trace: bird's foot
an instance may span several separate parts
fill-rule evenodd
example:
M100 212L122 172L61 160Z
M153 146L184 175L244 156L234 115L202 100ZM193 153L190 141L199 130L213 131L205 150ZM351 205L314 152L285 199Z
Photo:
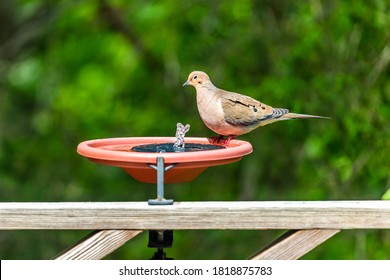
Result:
M222 135L219 135L215 137L209 137L208 140L210 144L215 145L220 145L219 142L220 144L221 140L225 140L224 139Z
M225 140L224 136L220 135L213 137L208 138L209 143L213 145L220 146L222 146L227 147L232 139L236 137L234 136L228 136Z

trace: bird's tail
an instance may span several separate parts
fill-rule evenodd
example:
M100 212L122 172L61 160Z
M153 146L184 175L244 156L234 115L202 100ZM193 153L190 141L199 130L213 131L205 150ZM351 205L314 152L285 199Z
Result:
M282 116L283 119L293 119L310 118L315 118L328 119L332 119L329 117L320 116L314 115L300 114L294 113L288 113Z
M264 120L260 122L259 126L265 126L265 125L280 121L287 120L296 119L311 118L330 119L332 119L330 117L326 117L314 115L301 114L293 113L285 113L288 112L287 109L277 109L273 108L274 112L272 116L268 119Z

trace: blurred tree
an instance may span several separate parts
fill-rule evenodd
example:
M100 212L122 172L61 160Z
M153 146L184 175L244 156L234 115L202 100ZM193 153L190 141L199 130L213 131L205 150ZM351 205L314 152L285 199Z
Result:
M120 170L92 164L76 154L75 149L81 140L121 136L173 136L177 121L191 124L190 136L208 136L213 135L201 122L196 110L193 90L180 88L190 71L198 69L208 72L217 86L247 94L267 103L304 113L331 116L331 121L294 121L268 126L241 138L253 143L254 152L238 163L212 168L193 182L170 187L166 192L177 200L294 200L379 199L390 186L390 127L387 122L390 117L390 21L388 1L326 1L314 0L302 2L237 0L225 1L123 1L87 1L2 0L0 6L0 201L96 201L145 200L154 194L154 187L137 183ZM178 259L241 259L251 255L255 239L259 248L281 232L271 231L225 232L221 231L196 231L192 232L176 232L174 246L168 254ZM390 242L389 231L344 231L307 256L312 259L389 258ZM0 258L49 258L79 239L85 232L27 232L0 232ZM124 247L109 258L149 258L153 252L146 248L145 236L135 238L131 247ZM215 250L204 250L212 245Z

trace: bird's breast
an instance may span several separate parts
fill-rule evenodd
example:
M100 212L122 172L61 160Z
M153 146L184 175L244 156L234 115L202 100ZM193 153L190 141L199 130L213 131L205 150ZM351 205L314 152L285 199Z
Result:
M221 122L221 121L224 117L221 102L220 97L212 94L204 94L202 97L202 94L198 94L197 97L197 104L199 113L202 119L206 124L214 126Z
M197 105L200 116L202 120L208 128L218 134L227 136L230 135L238 135L243 134L241 128L232 125L226 122L222 105L220 95L218 95L207 92L207 94L197 93Z

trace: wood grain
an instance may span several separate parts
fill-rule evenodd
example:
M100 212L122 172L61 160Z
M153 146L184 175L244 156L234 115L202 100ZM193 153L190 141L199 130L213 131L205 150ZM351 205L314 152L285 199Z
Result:
M158 229L310 229L367 229L371 228L384 229L390 229L390 201L288 201L260 202L177 202L172 205L164 206L151 206L144 202L89 202L67 203L0 203L0 229L6 230L25 229L130 229L135 230Z
M259 251L252 255L249 259L256 260L294 260L298 259L324 242L333 236L341 230L329 229L307 229L305 230L293 230L289 231L273 242L265 248Z
M87 236L79 242L70 248L59 254L55 259L58 260L96 260L104 258L106 256L125 244L128 241L136 236L142 232L141 230L103 230L99 231L96 231Z

